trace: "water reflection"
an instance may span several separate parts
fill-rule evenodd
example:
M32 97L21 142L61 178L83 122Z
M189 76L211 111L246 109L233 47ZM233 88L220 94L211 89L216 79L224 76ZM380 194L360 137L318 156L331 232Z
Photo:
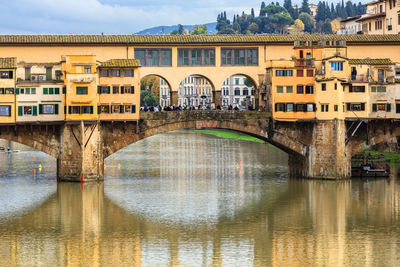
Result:
M0 217L0 266L20 265L29 266L78 266L169 266L375 266L395 266L400 260L400 220L399 216L400 188L396 177L386 180L316 181L287 179L287 157L269 146L251 143L220 139L195 133L177 132L153 137L124 150L107 160L107 175L105 184L58 184L53 192L47 195L45 201L16 216ZM9 184L11 178L1 177L0 181L11 187L27 183L26 179L14 178L16 182ZM39 191L47 186L45 181L35 184ZM236 166L239 154L242 159L242 172ZM264 169L262 165L273 166ZM18 193L15 198L23 197Z

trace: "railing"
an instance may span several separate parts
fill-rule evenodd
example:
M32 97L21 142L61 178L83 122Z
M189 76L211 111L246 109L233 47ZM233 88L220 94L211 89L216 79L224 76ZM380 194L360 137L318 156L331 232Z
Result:
M310 59L297 59L296 62L296 67L312 67L314 62L314 60Z
M360 75L351 75L349 78L349 82L369 82L369 80L368 76L363 74L358 74Z

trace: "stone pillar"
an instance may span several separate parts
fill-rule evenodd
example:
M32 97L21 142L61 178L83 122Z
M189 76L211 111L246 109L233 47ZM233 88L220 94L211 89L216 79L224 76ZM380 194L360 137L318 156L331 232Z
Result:
M101 124L97 122L85 125L82 120L79 124L66 124L61 128L60 135L60 154L57 160L57 175L59 181L70 181L74 182L87 181L94 181L103 180L104 176L103 142L101 134Z
M349 147L345 145L346 139L346 126L344 120L330 120L328 121L319 121L315 122L313 129L312 143L309 147L308 155L304 157L300 155L290 154L289 157L289 161L290 177L322 179L342 179L351 178L351 153Z
M222 106L221 92L220 90L218 91L214 90L213 93L213 102L217 108L218 104L220 106Z
M176 91L172 91L171 89L170 94L171 101L170 104L172 105L176 105L177 107L178 103L178 92Z

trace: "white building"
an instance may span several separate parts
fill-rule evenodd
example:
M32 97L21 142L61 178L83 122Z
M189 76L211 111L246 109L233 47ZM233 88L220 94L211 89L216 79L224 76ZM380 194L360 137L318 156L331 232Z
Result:
M183 106L188 106L188 105L192 106L207 105L211 104L213 100L212 95L212 86L209 81L205 78L200 76L188 76L180 83L178 91L178 105Z
M254 99L254 87L249 87L245 84L246 76L240 75L233 75L225 80L221 89L222 106L226 108L231 105L233 108L238 107L247 107L253 105Z
M341 20L341 28L342 29L338 30L337 34L358 34L362 33L362 23L361 23L357 20L361 18L361 15L359 15L354 17L349 17L345 19Z
M159 95L159 102L161 107L163 107L170 106L171 102L170 101L170 88L168 84L164 79L160 78Z

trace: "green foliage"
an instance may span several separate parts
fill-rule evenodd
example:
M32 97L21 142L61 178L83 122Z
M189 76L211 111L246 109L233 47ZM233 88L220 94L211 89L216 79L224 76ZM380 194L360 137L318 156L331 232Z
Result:
M257 24L253 22L253 23L250 24L248 28L248 32L249 31L254 34L255 33L259 32L259 28Z
M303 22L304 26L305 33L306 32L311 33L313 29L314 23L312 18L311 15L310 15L306 13L302 13L299 15L299 19Z
M300 13L304 13L311 14L311 9L310 11L308 0L303 0L300 10Z
M250 79L246 77L244 81L244 84L248 87L255 87L251 79Z
M181 35L182 35L184 30L183 25L179 24L178 25L178 34Z
M140 103L141 101L141 106L146 106L144 105L151 106L157 106L159 102L158 96L155 96L151 90L145 90L141 91L141 96Z
M227 29L230 28L232 33L234 33L233 29L232 31L232 26L230 25L230 21L228 20L226 16L226 12L224 11L219 14L217 18L217 23L216 28L219 34L227 34L224 32L231 32Z
M284 4L283 6L287 11L289 13L293 20L296 20L298 18L298 14L296 10L294 10L292 3L292 1L290 0L284 0Z
M326 34L331 34L333 33L332 28L332 26L329 20L327 20L323 23L322 28L322 32Z
M179 34L178 30L174 30L170 32L170 35L179 35Z
M208 29L206 25L198 26L200 25L195 25L195 26L191 32L189 33L192 35L203 35L208 34Z

